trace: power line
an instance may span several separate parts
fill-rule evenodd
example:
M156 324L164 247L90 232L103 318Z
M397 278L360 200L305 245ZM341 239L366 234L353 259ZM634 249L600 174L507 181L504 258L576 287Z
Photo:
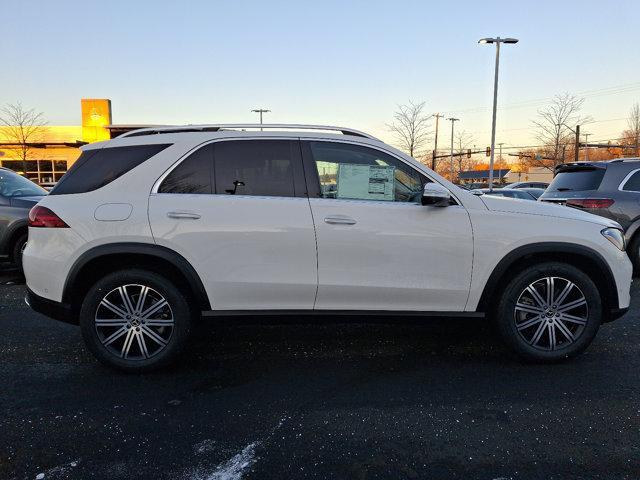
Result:
M637 82L629 84L625 84L597 89L587 90L576 93L576 97L591 98L608 95L632 92L640 89L640 82ZM541 106L549 103L554 97L539 98L504 104L499 107L500 110ZM478 113L487 111L490 107L488 106L479 106L466 109L448 111L448 113Z

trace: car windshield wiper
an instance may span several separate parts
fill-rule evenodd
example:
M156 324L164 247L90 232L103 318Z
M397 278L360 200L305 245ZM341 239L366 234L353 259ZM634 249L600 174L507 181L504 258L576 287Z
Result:
M572 188L564 187L559 187L561 188L557 188L556 191L560 192L565 191L569 191L573 190Z

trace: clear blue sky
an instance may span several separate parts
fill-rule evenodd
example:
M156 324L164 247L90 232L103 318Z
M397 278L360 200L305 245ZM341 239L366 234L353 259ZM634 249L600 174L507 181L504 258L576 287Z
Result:
M105 97L113 100L114 123L201 123L254 121L250 108L265 107L273 110L267 121L338 124L360 128L390 139L385 127L398 103L426 100L428 111L452 113L462 120L455 126L473 133L478 145L486 145L489 137L494 48L475 43L483 36L515 36L521 43L505 47L501 58L500 103L505 107L517 102L548 97L566 91L578 93L633 83L624 93L587 96L583 111L599 121L589 128L597 138L615 137L624 126L630 105L640 99L640 2L634 0L607 2L545 1L338 1L298 2L272 1L34 1L0 0L2 23L0 86L0 103L19 101L43 111L51 124L78 125L80 97ZM521 108L503 108L499 113L499 140L514 145L534 141L528 128L538 105ZM440 130L443 143L448 141L448 131Z

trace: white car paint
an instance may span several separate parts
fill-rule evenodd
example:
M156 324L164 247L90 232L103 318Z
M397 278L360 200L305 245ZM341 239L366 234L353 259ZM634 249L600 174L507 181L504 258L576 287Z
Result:
M599 233L616 223L572 209L542 203L476 195L461 189L406 155L376 139L324 133L294 135L290 132L257 132L223 131L217 132L188 132L121 138L86 146L82 149L169 142L172 146L100 189L83 194L46 196L39 204L53 210L71 227L67 229L30 228L30 238L24 253L23 264L28 287L38 296L60 303L67 277L76 260L93 247L121 241L163 245L188 259L205 286L212 308L221 310L300 309L475 311L488 278L501 259L517 247L538 242L558 241L596 249L614 273L620 308L628 307L632 266L626 256ZM459 205L442 208L349 200L201 195L196 199L186 195L152 194L154 185L169 169L197 147L212 140L286 138L321 139L369 146L388 152L450 190ZM167 212L176 210L196 211L200 219L168 219ZM324 223L326 217L343 215L356 220L354 225ZM102 206L110 203L125 204L132 208L108 208L105 216L100 216Z

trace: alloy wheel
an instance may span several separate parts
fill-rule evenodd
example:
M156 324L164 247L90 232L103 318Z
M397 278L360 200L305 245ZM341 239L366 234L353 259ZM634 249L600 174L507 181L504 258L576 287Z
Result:
M519 296L514 309L514 315L515 325L519 335L528 345L538 350L551 351L558 350L576 342L584 330L587 323L589 311L587 301L583 293L578 286L566 278L558 277L543 277L531 283L523 290Z
M174 328L174 319L172 310L168 302L159 292L148 286L137 284L128 284L113 289L104 296L97 307L95 315L95 328L100 342L110 353L122 359L129 360L144 360L158 355L168 344Z

